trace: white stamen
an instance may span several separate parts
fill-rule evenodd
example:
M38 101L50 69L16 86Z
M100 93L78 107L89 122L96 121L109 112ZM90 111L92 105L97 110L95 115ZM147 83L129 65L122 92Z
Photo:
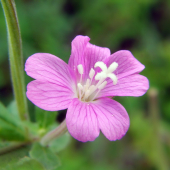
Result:
M85 72L84 71L82 64L79 64L77 67L78 71L81 75Z
M86 82L85 86L84 84L84 89L85 91L89 88L90 84L90 79L87 79Z
M89 75L90 79L94 79L93 78L95 74L95 72L93 68L91 68Z
M109 73L111 73L117 69L118 65L118 63L114 62L109 66L109 67L107 71Z
M80 90L83 90L83 85L82 87L81 83L78 83L77 85Z
M102 89L104 89L107 84L107 83L106 79L109 78L112 80L114 85L117 84L118 79L117 78L117 77L113 72L117 69L118 65L118 63L114 62L107 68L107 66L104 62L100 61L95 63L94 67L100 67L101 71L99 72L95 75L95 70L92 68L91 67L89 74L89 78L85 80L87 81L82 82L82 78L84 73L83 65L81 64L78 65L77 68L80 75L79 83L77 84L78 96L79 99L86 102L92 101L97 98L98 98L99 94ZM94 78L97 81L93 81Z
M96 67L100 67L104 73L105 72L107 71L107 67L106 64L100 61L98 62L96 62L94 66L96 69Z
M91 85L89 88L89 96L96 90L96 86L95 85Z
M106 86L107 82L108 81L104 81L98 88L100 90L104 88Z
M89 88L90 91L92 92L95 87L95 85L91 85Z
M90 79L87 79L86 82L86 84L89 88L90 83Z
M79 94L79 99L81 99L82 95L81 91L83 90L83 86L79 83L76 85L78 86Z
M115 74L111 73L107 75L109 76L108 77L112 79L114 85L118 84L117 83L117 78Z
M99 87L98 85L98 89L99 89L93 97L92 100L94 100L101 90L106 86L107 82L108 81L104 81Z
M91 90L87 90L85 94L84 100L85 98L85 100L89 97L90 91Z

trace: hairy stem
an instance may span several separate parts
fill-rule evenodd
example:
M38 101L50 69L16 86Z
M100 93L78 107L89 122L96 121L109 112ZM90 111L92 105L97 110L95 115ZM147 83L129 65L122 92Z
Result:
M48 143L49 143L54 139L59 137L65 133L66 132L67 132L66 120L64 120L58 127L48 133L42 138L40 142L43 146L48 145Z
M6 21L8 37L9 55L10 66L11 72L12 82L14 94L16 101L19 115L21 120L25 120L29 119L29 116L27 106L25 91L24 75L23 62L22 49L21 36L19 26L15 4L14 0L1 0L2 5Z

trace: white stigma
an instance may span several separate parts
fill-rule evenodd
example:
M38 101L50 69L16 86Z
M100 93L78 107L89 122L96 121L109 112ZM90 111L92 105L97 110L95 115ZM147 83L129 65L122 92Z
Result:
M100 61L98 62L96 62L94 66L96 69L96 67L100 67L104 73L105 72L107 71L107 67L106 64Z
M118 65L118 63L114 62L108 67L107 66L104 62L100 61L98 62L96 62L94 66L95 68L98 67L101 69L101 72L98 72L95 76L95 71L92 67L90 70L89 74L89 78L85 81L83 81L86 84L82 84L82 75L83 75L84 71L82 64L79 64L77 67L79 74L80 74L80 78L78 84L77 82L78 94L78 98L83 101L87 101L86 102L95 100L98 96L101 90L104 89L107 84L106 78L110 78L113 82L113 85L116 85L118 80L116 75L113 72L117 69ZM96 81L94 81L93 78L96 80ZM95 82L97 81L98 81L97 83Z
M109 66L109 67L107 71L110 73L111 73L117 69L118 65L118 63L114 62Z
M108 77L112 79L114 85L118 84L117 83L117 79L116 75L112 73L113 74L109 73L111 74L108 74Z
M110 68L107 68L106 64L105 64L102 62L97 62L95 65L95 67L100 67L102 71L95 76L95 80L107 79L106 78L108 77L112 79L114 85L117 84L117 78L115 74L113 73L112 72L116 70L118 66L118 63L114 62L108 67Z

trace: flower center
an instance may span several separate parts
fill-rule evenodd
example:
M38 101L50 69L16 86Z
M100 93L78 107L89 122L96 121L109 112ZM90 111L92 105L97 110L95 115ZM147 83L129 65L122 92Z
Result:
M84 74L84 70L82 64L79 64L77 67L78 71L80 75L80 79L78 84L77 82L77 86L78 92L77 90L78 96L78 97L80 100L88 102L88 101L92 101L97 98L98 95L101 90L105 87L107 83L106 78L108 78L108 76L111 80L112 78L113 84L114 85L118 84L117 83L117 76L112 72L115 71L117 69L118 65L118 63L114 62L107 68L106 64L100 61L99 61L95 63L94 67L101 67L99 68L103 71L97 73L96 76L94 70L92 67L89 73L89 77L86 81L84 85L84 83L82 83L82 75ZM94 79L98 82L95 84L91 84L93 83L93 79Z

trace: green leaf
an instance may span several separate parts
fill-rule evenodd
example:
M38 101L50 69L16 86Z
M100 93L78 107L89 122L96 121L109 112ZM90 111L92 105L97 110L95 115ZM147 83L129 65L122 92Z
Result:
M11 116L11 115L8 111L6 107L0 102L0 119L6 122L11 124L12 125L17 127L19 124L17 120L14 116Z
M15 164L14 163L18 162L18 160L26 156L28 156L30 148L30 146L25 146L27 147L22 147L16 150L11 151L3 155L0 155L0 170L4 170L4 167L5 169L8 165L10 167L8 168L13 167L11 166ZM12 170L14 170L13 168Z
M52 112L43 110L37 107L35 107L36 119L38 123L40 128L44 128L45 129L55 122L56 118L57 112Z
M0 138L11 141L24 141L26 138L24 132L24 130L21 123L16 117L11 115L2 103L0 103Z
M15 170L13 169L20 170L45 170L45 169L39 162L34 159L27 157L25 157L23 158L17 162L12 164L9 164L5 167L1 169L3 170Z
M17 166L17 170L45 170L45 169L42 164L40 164L37 160L27 157L22 158L20 161L19 161Z
M60 162L58 156L54 153L47 147L44 147L39 144L40 143L35 143L32 148L30 152L30 157L34 159L35 159L42 164L43 164L44 168L46 168L48 170L55 170L59 165L60 167Z
M64 149L69 143L71 138L69 133L66 133L60 137L56 139L51 142L50 142L49 146L52 152L53 151L55 153L56 153Z
M25 121L24 123L23 121L23 126L24 126L28 128L31 135L33 138L33 136L38 137L39 136L38 132L39 128L37 123L35 122Z
M14 99L11 103L10 101L10 103L7 107L8 112L11 114L13 115L11 116L15 116L15 118L19 120L20 119L19 116L16 102Z

